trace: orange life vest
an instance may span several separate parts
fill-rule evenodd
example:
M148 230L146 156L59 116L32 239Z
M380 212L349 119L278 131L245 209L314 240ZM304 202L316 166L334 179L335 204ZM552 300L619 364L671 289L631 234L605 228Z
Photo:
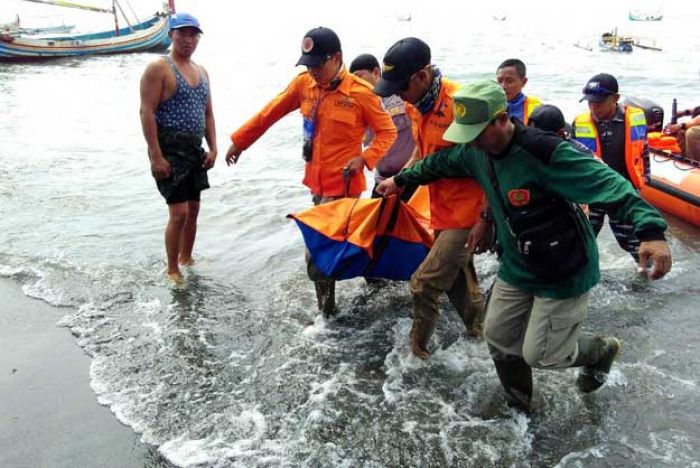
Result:
M523 124L527 126L529 117L536 108L541 105L541 101L537 98L532 96L527 96L526 94L525 100L523 106Z
M650 148L661 150L667 150L677 154L681 154L681 149L677 139L675 136L665 134L661 132L650 132L648 135L648 143Z
M646 119L642 110L628 105L625 109L625 161L630 180L635 187L640 189L644 184L644 163L643 159L646 136ZM600 141L595 122L591 119L590 111L577 116L574 123L575 138L589 148L598 158L602 157Z

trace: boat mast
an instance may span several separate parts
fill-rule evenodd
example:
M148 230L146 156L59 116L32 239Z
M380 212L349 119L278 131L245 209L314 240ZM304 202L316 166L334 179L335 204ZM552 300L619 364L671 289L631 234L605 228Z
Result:
M112 12L114 20L115 26L115 34L117 37L120 36L119 26L117 13L116 12L116 1L112 0Z

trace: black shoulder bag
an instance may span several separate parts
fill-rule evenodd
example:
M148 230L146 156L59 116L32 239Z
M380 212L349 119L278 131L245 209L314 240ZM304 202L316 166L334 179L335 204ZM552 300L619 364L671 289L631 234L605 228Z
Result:
M519 252L522 256L529 271L536 276L544 279L560 281L572 276L581 270L588 262L589 257L585 230L579 213L580 209L572 203L559 197L547 197L527 206L510 211L501 195L492 162L487 156L490 181L505 217L508 228L515 240Z

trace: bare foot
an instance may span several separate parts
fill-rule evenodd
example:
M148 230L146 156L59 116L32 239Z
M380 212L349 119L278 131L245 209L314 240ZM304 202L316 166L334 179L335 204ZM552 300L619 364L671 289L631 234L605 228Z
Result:
M174 272L170 272L166 274L167 278L174 283L178 285L184 284L185 280L182 274L178 271Z
M187 266L191 266L195 264L195 260L193 258L189 258L187 259L180 259L179 263L182 265Z

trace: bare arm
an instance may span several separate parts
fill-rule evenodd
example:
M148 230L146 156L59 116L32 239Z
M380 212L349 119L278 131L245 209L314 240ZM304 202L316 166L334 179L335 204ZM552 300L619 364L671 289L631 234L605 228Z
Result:
M211 83L208 74L204 68L202 67L209 83L209 94L207 100L205 111L205 137L209 151L207 153L203 166L206 169L213 167L218 153L216 139L216 131L212 100Z
M148 148L148 154L150 159L152 175L157 179L163 179L169 177L170 173L170 164L163 156L158 142L157 127L155 116L160 100L163 91L165 76L163 69L163 62L153 62L146 69L140 81L140 94L141 98L140 111L140 116L142 129Z
M700 125L700 114L692 119L684 122L673 124L669 123L664 130L667 133L676 133L682 130L694 127ZM682 129L681 124L684 124Z

